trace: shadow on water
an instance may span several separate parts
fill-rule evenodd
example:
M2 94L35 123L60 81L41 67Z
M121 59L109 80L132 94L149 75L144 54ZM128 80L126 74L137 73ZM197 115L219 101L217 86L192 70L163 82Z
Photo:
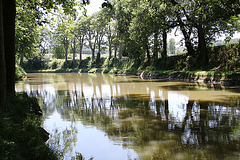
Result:
M192 91L200 91L204 90L209 91L216 90L214 91L224 90L237 93L240 93L240 88L239 86L235 86L220 84L204 83L187 82L184 84L170 85L162 86L160 87L168 90L181 91L185 90Z
M194 83L187 83L185 84L176 85L166 86L160 86L163 88L168 90L181 91L185 90L194 91L209 90L223 90L227 87L219 84L212 84L200 83L202 84Z
M227 89L232 92L239 93L240 93L240 86L228 86L228 88Z
M150 80L144 80L139 78L137 81L135 77L134 78L133 76L134 80L122 81L118 81L118 83L152 83L157 82L155 83L160 82L168 82L170 81L166 79L162 79Z

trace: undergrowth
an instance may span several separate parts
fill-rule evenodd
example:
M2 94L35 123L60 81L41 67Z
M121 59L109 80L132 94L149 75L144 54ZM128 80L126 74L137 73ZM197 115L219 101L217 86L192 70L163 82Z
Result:
M28 97L26 93L16 93L16 96L8 97L7 110L5 113L1 113L0 120L0 159L5 160L17 159L18 160L47 160L45 159L52 160L57 159L57 155L44 143L48 137L47 133L41 128L41 123L42 123L40 115L41 115L41 111L36 98Z

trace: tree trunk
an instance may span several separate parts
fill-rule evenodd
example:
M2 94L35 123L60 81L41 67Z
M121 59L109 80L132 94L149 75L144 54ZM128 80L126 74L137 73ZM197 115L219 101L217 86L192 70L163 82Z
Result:
M96 37L95 39L95 43L94 41L93 46L91 40L89 40L89 48L91 49L92 53L92 61L96 60L95 59L95 53L96 41Z
M117 43L114 43L114 59L118 58L117 57Z
M112 55L112 45L109 41L109 59L111 59Z
M165 29L163 31L163 52L161 53L162 59L166 60L167 56L167 33Z
M7 84L6 89L7 95L14 95L15 93L15 22L16 8L16 4L15 0L3 0L2 2L3 22L4 46L5 64L7 64L6 67L6 80Z
M0 1L0 74L1 72L0 81L0 112L4 112L6 108L5 109L6 97L6 72L4 49L4 40L3 36L4 38L3 27L3 17L2 10L3 6L2 5L2 1Z
M84 39L84 34L81 39L80 37L80 49L79 54L80 64L82 60L82 52Z
M98 47L98 54L101 55L101 44L99 42ZM100 58L100 57L99 56L99 58Z
M199 25L197 29L198 29L198 49L200 53L200 55L202 58L202 63L206 65L206 63L207 65L209 60L208 53L208 52L206 44L205 35L203 29L201 25Z
M20 66L23 66L23 62L24 64L23 60L24 58L22 54L20 57Z
M190 38L191 34L191 30L190 28L188 32L187 32L184 26L186 25L182 22L182 19L181 18L178 14L178 21L180 25L180 29L182 32L184 37L185 43L185 47L187 48L188 54L189 55L194 55L195 53L195 51L191 42L191 36Z
M95 49L93 48L91 49L92 53L92 61L94 61L95 57Z
M84 45L80 44L80 49L79 54L80 64L82 60L82 52L83 46Z
M119 61L123 60L122 59L122 42L120 42L119 45Z
M180 27L184 37L185 43L186 49L187 47L188 55L194 55L195 53L194 49L193 48L193 44L192 46L190 35L192 33L187 32L184 28L185 27Z
M64 42L65 56L65 62L66 64L68 59L67 58L69 43L67 41L67 39L66 37L64 41L66 42Z
M67 58L68 48L65 48L65 63L67 63Z
M75 64L75 53L76 51L75 50L77 49L73 49L73 64Z
M75 38L74 38L72 46L73 58L73 64L75 64L75 60L76 52L76 42Z
M111 27L112 26L108 25L108 31L109 29L108 35L109 49L109 59L111 59L112 55L112 36ZM109 21L110 23L110 18Z

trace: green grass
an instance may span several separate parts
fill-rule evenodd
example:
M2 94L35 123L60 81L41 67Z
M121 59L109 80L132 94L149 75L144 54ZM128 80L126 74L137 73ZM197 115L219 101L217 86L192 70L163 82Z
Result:
M149 65L141 64L136 63L135 61L125 57L120 61L116 59L101 58L100 60L92 62L90 57L86 57L81 63L80 66L78 59L74 65L70 59L67 64L64 63L64 59L53 59L46 65L44 69L36 70L27 70L27 72L79 72L100 73L123 74L130 75L134 75L139 74L143 72L148 73L155 73L161 76L166 76L179 78L183 78L206 77L213 77L219 79L223 77L230 78L235 78L240 76L240 72L227 71L209 70L192 70L194 71L189 70L181 69L183 70L174 69L173 63L177 60L185 58L182 55L178 56L173 56L168 58L169 64L167 63L170 67L163 68L160 62L155 64L153 63Z

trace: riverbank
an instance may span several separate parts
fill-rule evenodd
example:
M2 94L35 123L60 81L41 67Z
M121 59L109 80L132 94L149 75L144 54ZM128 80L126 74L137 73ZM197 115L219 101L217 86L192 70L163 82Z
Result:
M216 71L218 72L212 71L161 71L157 72L144 72L138 73L138 77L139 76L143 79L166 79L173 80L190 81L206 83L211 83L215 84L216 83L238 85L236 84L240 84L240 73L238 72L222 72Z
M37 61L37 64L30 61L23 65L23 67L27 72L32 73L40 72L47 73L63 73L67 72L94 73L103 73L121 75L136 75L144 79L162 79L177 80L194 81L208 83L223 83L237 85L235 84L240 84L240 58L239 54L240 48L240 43L231 44L220 46L214 46L209 48L209 62L206 64L198 60L201 58L196 55L191 56L183 53L178 55L172 55L164 59L160 58L156 59L151 58L150 60L146 59L139 60L127 57L123 57L121 60L112 58L96 58L93 62L89 56L81 61L75 61L69 60L66 62L62 59L53 59L46 61Z
M16 93L16 96L8 97L7 106L7 111L0 114L0 159L4 160L5 159L23 159L28 160L32 159L39 160L57 160L57 154L52 150L45 143L49 136L47 132L41 127L42 121L41 115L42 115L40 107L36 98L30 97L25 93Z
M122 70L115 68L107 69L110 71L106 73L106 69L100 68L93 68L86 70L88 69L83 70L79 69L54 70L30 70L26 72L29 73L96 73L109 74L113 74L121 76L137 76L142 79L166 79L171 80L190 81L204 83L223 84L227 84L236 85L240 84L240 72L230 72L210 71L176 71L168 70L164 71L144 70L137 70L130 72L124 72L124 70Z

